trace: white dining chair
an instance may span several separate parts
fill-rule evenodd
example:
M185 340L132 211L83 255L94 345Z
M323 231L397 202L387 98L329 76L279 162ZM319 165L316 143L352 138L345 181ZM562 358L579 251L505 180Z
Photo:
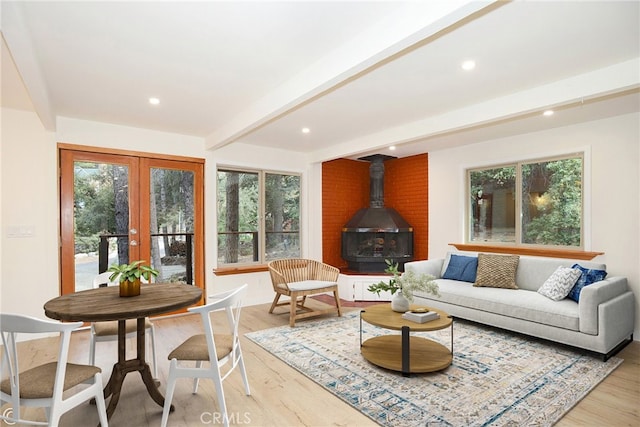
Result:
M215 301L203 306L189 308L188 311L200 314L204 330L204 334L193 335L176 348L169 354L170 366L165 397L161 426L166 427L177 378L194 378L193 393L197 393L199 378L208 378L214 382L224 426L228 427L229 422L222 383L235 368L239 367L244 384L246 395L250 395L250 390L241 349L238 330L243 297L249 285L245 284L236 290L210 296L209 299ZM210 316L212 312L223 309L226 311L229 333L214 332ZM184 361L195 362L195 367L180 365ZM202 362L209 362L205 367Z
M118 341L118 321L106 321L104 322L91 322L90 335L89 364L95 365L95 357L96 343L101 342ZM153 323L149 318L145 318L145 331L148 335L148 340L150 344L152 359L153 378L158 378L157 371L157 364L155 340L155 329ZM113 273L109 272L104 272L94 277L93 284L94 288L105 286L118 286L117 282L110 281L109 278ZM136 336L137 330L137 319L128 319L125 324L126 338L132 338Z
M94 398L95 400L101 426L107 427L108 425L103 389L101 369L94 366L68 363L68 355L72 331L82 326L82 322L64 323L36 318L17 314L0 313L0 328L2 332L2 378L6 378L0 384L0 406L5 402L11 404L11 409L2 411L0 417L7 425L20 424L57 426L62 415L77 406ZM20 372L19 365L20 360L17 343L19 334L42 334L60 333L60 343L57 361L46 363ZM47 422L24 418L21 407L45 407ZM22 361L28 356L23 354Z

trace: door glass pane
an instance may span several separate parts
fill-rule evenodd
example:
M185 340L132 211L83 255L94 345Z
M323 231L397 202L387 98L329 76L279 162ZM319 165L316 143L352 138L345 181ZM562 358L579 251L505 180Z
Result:
M194 252L193 238L194 232L194 173L190 171L156 168L151 168L150 218L151 246L151 266L160 272L155 282L177 282L193 284Z
M129 257L128 232L129 226L129 206L128 167L123 165L77 161L74 164L74 218L75 290L78 291L92 288L94 277L113 263L128 263Z
M469 230L470 241L481 242L508 242L515 243L515 166L510 166L498 168L470 171L469 176L470 213Z
M265 219L266 243L266 261L284 258L296 258L300 256L299 212L300 208L300 177L296 175L284 175L267 173L265 177L266 184L265 193L266 204Z
M229 264L259 262L259 247L258 224L259 177L258 173L223 170L218 170L217 177L217 203L218 225L218 265Z

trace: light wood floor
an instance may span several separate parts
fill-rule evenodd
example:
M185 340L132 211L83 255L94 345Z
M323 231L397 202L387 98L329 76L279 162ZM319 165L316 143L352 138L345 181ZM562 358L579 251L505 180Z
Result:
M368 418L250 341L243 337L242 346L251 388L251 396L245 396L239 372L234 372L224 383L228 410L236 425L259 426L370 426L377 425ZM607 378L560 421L557 426L640 426L640 342L635 341L618 354L625 362ZM221 425L215 417L217 405L215 390L210 381L201 381L198 395L191 394L191 380L178 380L173 401L176 409L169 417L169 426L188 426ZM126 378L118 406L109 424L114 427L159 426L162 410L148 395L139 375L131 374ZM189 335L200 332L199 316L185 315L155 319L159 369L160 390L164 392L168 370L167 354ZM243 333L288 324L288 315L268 314L269 303L244 308L241 321ZM27 354L21 367L54 359L57 349L56 340L52 338L31 341L23 344L22 348ZM98 422L95 406L84 404L63 416L61 426L96 426ZM106 382L116 355L116 343L98 343L96 364L102 368ZM88 330L74 333L71 350L71 362L86 363L88 356ZM311 304L323 304L313 300Z

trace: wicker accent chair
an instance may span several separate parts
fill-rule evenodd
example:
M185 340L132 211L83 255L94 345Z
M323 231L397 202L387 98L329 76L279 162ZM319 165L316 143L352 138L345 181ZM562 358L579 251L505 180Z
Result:
M296 320L335 312L341 317L341 308L337 282L339 274L339 269L319 261L307 259L282 259L269 262L268 266L273 287L276 295L268 313L272 313L277 306L290 305L290 326L294 328ZM321 310L315 310L305 305L307 295L332 292L335 299L335 307ZM288 296L291 300L283 302L278 302L282 295Z

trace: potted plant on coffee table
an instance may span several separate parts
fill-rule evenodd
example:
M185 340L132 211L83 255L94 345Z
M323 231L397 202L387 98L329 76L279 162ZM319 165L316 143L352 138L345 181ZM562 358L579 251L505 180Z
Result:
M135 296L140 295L140 278L143 277L148 283L152 277L158 277L159 271L149 266L144 264L145 260L139 260L129 264L115 264L109 267L108 271L113 273L109 278L110 282L118 281L120 289L120 296L123 297Z
M430 293L439 297L439 290L438 285L434 280L434 276L422 273L418 274L412 271L408 271L401 274L398 270L398 264L388 259L384 261L387 265L385 272L392 275L392 278L387 281L381 281L368 287L368 291L376 293L378 295L383 291L388 291L392 294L391 309L398 312L405 312L409 310L409 303L413 301L413 294L416 290Z

